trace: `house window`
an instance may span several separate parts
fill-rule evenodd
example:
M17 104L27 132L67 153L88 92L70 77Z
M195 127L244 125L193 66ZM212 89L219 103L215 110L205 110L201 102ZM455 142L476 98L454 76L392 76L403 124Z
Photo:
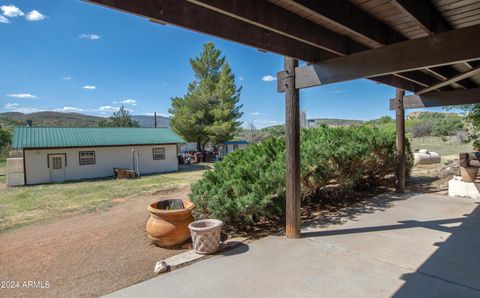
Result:
M52 160L52 169L61 169L63 168L62 163L62 157L53 157Z
M165 158L165 148L153 148L153 160L164 160Z
M237 150L238 148L238 144L234 144L233 147L233 151Z
M80 165L90 165L95 164L95 151L80 151L79 154L79 161Z

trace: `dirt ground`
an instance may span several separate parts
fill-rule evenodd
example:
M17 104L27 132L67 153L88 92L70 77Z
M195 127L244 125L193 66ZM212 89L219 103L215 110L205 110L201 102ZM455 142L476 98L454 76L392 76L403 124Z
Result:
M407 181L407 187L408 189L425 193L436 193L446 195L448 194L448 181L452 179L454 175L460 175L458 165L458 155L450 155L448 156L443 156L441 163L437 164L423 165L416 165L412 168L411 175Z
M190 188L182 188L158 192L154 195L130 198L108 210L77 215L45 223L33 225L0 235L0 282L6 287L5 281L16 281L21 288L23 282L34 281L39 285L43 285L44 289L10 289L0 288L0 297L20 296L27 297L94 297L112 292L153 277L153 267L156 261L183 251L181 250L168 250L159 248L153 245L146 236L145 224L149 216L146 207L148 203L164 198L185 198Z

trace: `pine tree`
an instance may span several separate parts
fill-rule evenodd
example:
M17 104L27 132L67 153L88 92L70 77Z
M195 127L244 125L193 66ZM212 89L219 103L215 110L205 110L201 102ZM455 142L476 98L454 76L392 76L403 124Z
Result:
M195 75L195 80L189 84L187 93L182 97L178 97L172 98L172 106L169 111L173 116L171 120L172 128L178 133L187 141L197 143L197 150L203 151L206 144L210 142L214 145L232 139L235 131L237 131L241 124L239 120L243 113L239 111L243 106L238 104L240 98L241 88L236 86L235 81L235 77L225 57L221 55L221 51L215 48L213 43L208 43L203 46L203 50L200 56L189 60Z

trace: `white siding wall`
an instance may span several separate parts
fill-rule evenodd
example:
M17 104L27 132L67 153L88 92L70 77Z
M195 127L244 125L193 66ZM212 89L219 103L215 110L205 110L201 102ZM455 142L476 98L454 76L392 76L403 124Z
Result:
M219 157L224 158L227 154L232 152L236 150L234 150L234 146L233 144L229 144L225 145L226 144L222 144L220 145L219 146ZM248 144L239 144L236 146L238 146L237 150L244 149L248 148Z
M235 151L234 146L236 145L231 144L227 145L228 147L228 153L230 153L234 151ZM238 144L237 147L239 147L235 150L243 149L246 149L248 145L246 144Z
M55 149L29 150L25 150L25 157L27 184L37 184L50 182L50 172L47 164L48 158L48 154L66 154L67 158L67 165L65 168L65 180L74 180L112 176L113 174L113 168L133 168L132 153L132 149L139 150L139 168L141 174L160 172L172 172L178 170L177 148L176 145L156 145L154 146L132 146L110 147ZM79 151L95 151L95 157L96 163L93 165L79 165ZM153 160L152 148L165 148L165 160Z

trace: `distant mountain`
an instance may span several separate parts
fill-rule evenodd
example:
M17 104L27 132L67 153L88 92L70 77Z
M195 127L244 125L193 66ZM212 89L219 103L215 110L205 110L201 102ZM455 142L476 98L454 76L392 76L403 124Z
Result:
M343 119L327 118L316 118L314 119L308 119L307 122L307 126L311 128L312 127L316 127L320 125L325 125L333 127L342 126L348 126L362 124L366 122L362 120ZM263 128L262 130L267 131L265 130L274 131L278 131L283 133L284 131L284 124L278 124L280 125L276 125Z
M138 122L141 128L142 127L154 127L154 116L138 115L132 115L132 119ZM168 117L160 116L157 115L157 127L170 127L170 120Z
M98 126L98 122L104 118L95 116L87 115L76 113L69 113L51 112L45 111L47 112L41 112L26 114L15 112L0 113L0 125L7 127L12 127L20 125L26 125L26 120L32 120L33 126L46 127L94 127Z
M12 128L15 126L19 126L26 125L27 120L32 120L33 126L42 127L97 127L99 122L105 118L101 117L88 115L77 113L71 113L51 112L45 111L47 112L40 112L28 114L13 112L0 113L0 125L4 127ZM154 127L154 116L132 115L132 119L138 122L141 127ZM170 119L162 116L157 116L157 123L158 127L170 127Z
M320 125L325 125L334 127L339 126L348 126L361 124L365 122L366 121L358 120L344 119L324 118L318 118L314 119L308 119L308 126L311 127L316 127Z

